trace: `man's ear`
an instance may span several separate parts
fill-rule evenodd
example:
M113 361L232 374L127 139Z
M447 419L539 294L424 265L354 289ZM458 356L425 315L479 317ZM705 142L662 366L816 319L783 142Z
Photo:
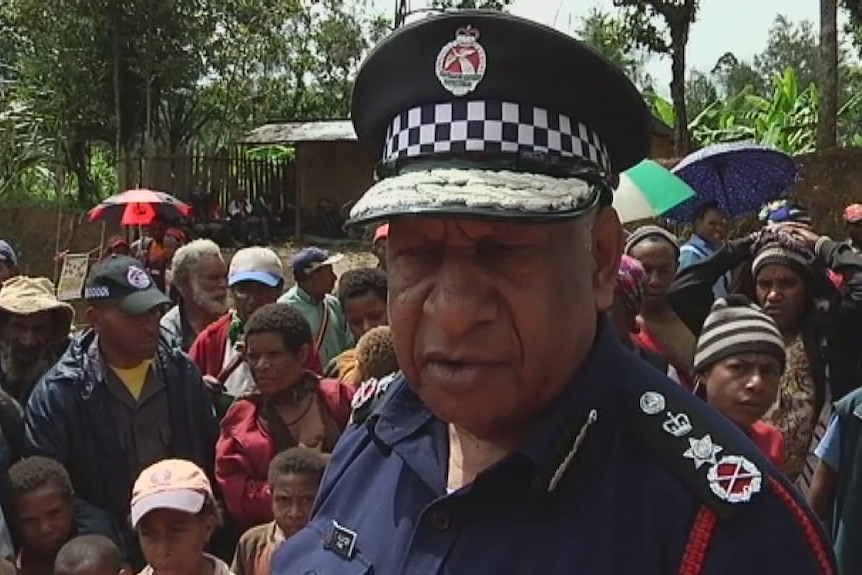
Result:
M86 312L86 316L88 325L94 329L98 334L100 330L100 323L101 316L100 312L96 307L92 306L88 306Z
M614 291L618 278L618 272L624 244L624 232L616 211L611 208L603 208L596 212L592 235L592 256L594 260L595 270L593 278L596 310L605 311L612 307L614 299Z

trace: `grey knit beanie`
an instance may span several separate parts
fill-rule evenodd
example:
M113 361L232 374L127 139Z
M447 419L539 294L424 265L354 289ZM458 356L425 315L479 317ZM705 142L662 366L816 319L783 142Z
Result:
M780 331L773 320L743 295L731 295L715 302L709 315L704 323L702 333L698 339L694 361L694 372L701 373L718 362L733 356L749 353L765 354L779 359L783 367L786 360L785 346Z

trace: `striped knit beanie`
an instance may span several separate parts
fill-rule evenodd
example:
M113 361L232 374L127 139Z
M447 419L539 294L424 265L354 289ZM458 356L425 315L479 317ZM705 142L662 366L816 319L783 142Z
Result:
M714 304L710 313L704 323L702 333L698 339L694 361L694 373L702 373L718 362L733 356L749 353L765 354L779 359L783 367L786 359L785 348L781 334L774 320L744 296L736 294L717 300Z
M630 255L633 248L639 243L647 239L659 239L668 242L672 247L677 255L679 255L680 243L677 237L670 232L659 226L653 225L646 225L638 228L627 236L624 249L625 254Z
M784 265L796 271L804 280L809 281L813 278L815 257L811 249L791 235L780 231L772 231L767 229L763 231L754 249L754 257L752 263L752 273L755 278L760 270L765 266L773 264Z

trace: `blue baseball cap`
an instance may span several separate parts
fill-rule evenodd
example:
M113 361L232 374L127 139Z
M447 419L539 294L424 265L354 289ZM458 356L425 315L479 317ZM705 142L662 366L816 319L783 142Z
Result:
M272 249L256 246L254 247L244 248L236 252L231 260L228 277L228 284L230 288L238 283L250 281L261 283L270 287L278 287L283 284L284 280L283 266L280 258Z
M0 239L0 262L7 263L13 266L17 266L17 257L15 252L11 246L7 241Z
M338 253L332 254L318 247L310 246L303 249L294 256L291 263L292 269L295 276L305 276L323 267L332 265L343 259L343 254Z

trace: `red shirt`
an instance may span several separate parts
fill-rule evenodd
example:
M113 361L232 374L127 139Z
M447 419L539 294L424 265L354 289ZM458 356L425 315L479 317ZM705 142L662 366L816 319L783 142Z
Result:
M780 468L784 465L784 439L782 433L776 428L770 424L762 421L756 421L750 428L747 434L752 441L767 457L773 464Z

